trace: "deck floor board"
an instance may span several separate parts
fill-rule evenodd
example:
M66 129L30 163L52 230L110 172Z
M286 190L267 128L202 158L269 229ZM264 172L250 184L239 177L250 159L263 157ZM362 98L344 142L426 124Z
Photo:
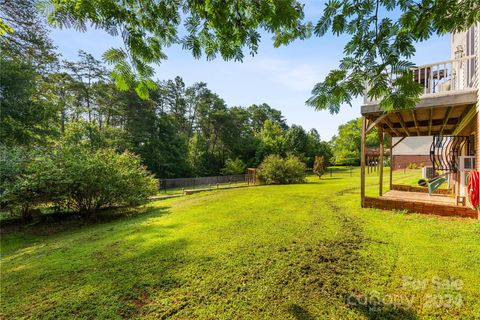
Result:
M452 196L437 194L430 195L427 193L414 192L404 191L392 190L385 193L382 197L383 198L394 200L410 201L417 202L437 204L456 205L454 196Z

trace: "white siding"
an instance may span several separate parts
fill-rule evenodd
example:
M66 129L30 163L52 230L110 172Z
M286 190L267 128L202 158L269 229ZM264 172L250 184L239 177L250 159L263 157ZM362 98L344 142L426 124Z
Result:
M393 155L429 155L431 145L433 140L432 136L422 136L420 137L407 137L394 148L393 149ZM400 139L398 138L393 138L393 145Z

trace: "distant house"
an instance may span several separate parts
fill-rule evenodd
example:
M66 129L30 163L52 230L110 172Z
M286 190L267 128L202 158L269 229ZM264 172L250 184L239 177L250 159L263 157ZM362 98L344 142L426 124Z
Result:
M430 150L432 143L432 136L420 137L408 137L398 143L398 144L392 151L392 167L394 170L407 168L411 164L415 164L419 167L423 165L431 166L430 154ZM392 139L394 144L400 140L400 138L396 137Z

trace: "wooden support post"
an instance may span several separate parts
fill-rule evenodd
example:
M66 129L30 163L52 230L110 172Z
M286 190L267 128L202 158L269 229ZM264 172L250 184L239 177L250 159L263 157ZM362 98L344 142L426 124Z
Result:
M378 130L380 141L380 152L378 164L379 166L379 196L383 196L383 181L384 153L384 135L383 128L379 126Z
M366 137L367 119L364 117L362 117L362 121L361 140L361 193L360 191L361 197L361 206L364 207L365 201L365 174L366 150L365 145L366 141Z
M389 176L390 174L389 185L389 190L392 190L393 178L393 137L391 136L389 136L390 157L390 171Z

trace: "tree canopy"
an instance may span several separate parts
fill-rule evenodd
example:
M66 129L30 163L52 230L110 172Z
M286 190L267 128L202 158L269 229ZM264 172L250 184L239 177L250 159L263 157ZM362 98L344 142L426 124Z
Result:
M361 133L361 125L362 119L358 118L349 121L346 123L339 126L337 134L333 137L331 142L333 157L331 158L331 162L338 165L358 165L360 161ZM366 147L378 147L380 143L377 129L373 129L366 135Z
M312 89L312 97L305 102L318 110L327 109L332 113L337 113L343 104L351 104L353 98L363 95L366 89L368 97L380 99L383 110L414 107L422 90L412 79L408 69L412 66L411 58L415 52L415 43L426 40L432 36L463 30L480 20L480 2L476 0L330 0L326 3L321 18L317 21L305 21L304 5L297 0L240 1L154 0L104 1L88 0L49 0L42 2L42 7L52 25L59 28L73 28L83 32L90 26L104 30L114 36L121 36L124 48L112 48L104 53L104 59L114 66L112 73L118 87L124 91L134 87L139 96L146 98L155 85L151 79L154 73L152 65L167 58L164 49L174 44L178 44L198 58L203 55L212 60L218 55L227 60L242 60L246 51L252 55L257 52L261 36L259 31L263 30L273 35L275 46L285 45L295 39L306 39L313 34L319 38L330 32L337 36L344 35L349 38L338 68L330 71L326 78ZM9 21L2 17L0 29L4 35L9 33Z
M316 84L307 103L319 110L326 109L337 114L342 104L351 104L352 98L362 96L368 87L367 97L381 100L380 107L387 111L395 109L414 107L421 92L420 84L415 83L409 69L414 65L409 59L415 54L415 43L429 39L432 35L440 35L464 30L480 20L480 2L476 0L444 0L440 1L422 0L367 0L363 1L351 0L330 0L326 5L322 16L314 28L315 35L321 37L330 30L334 35L347 35L349 40L344 49L344 55L338 68L330 71L324 81Z
M54 26L60 28L73 28L79 31L85 31L89 26L104 30L114 36L121 36L125 48L110 48L104 55L105 60L114 65L113 76L119 88L125 90L134 86L139 96L146 97L149 90L154 89L152 63L159 63L167 57L163 49L177 43L198 58L205 54L207 59L212 59L219 55L226 60L243 60L245 49L252 55L257 52L260 39L259 29L273 34L276 45L285 44L296 38L304 38L309 35L310 25L303 23L303 7L296 0L268 1L223 1L219 0L209 1L187 0L133 0L129 1L103 0L85 0L79 1L49 0L43 3L43 10L48 14L49 22Z
M48 29L36 11L32 10L35 0L8 1L7 5L0 8L2 16L15 27L14 33L2 38L0 64L0 86L2 113L0 120L0 131L1 145L9 150L17 148L50 151L56 148L83 148L89 150L113 149L120 154L127 150L139 156L143 165L160 178L167 178L222 174L243 172L246 166L256 166L268 155L293 153L302 155L303 161L312 162L317 152L327 152L319 146L326 143L304 134L291 139L292 143L287 146L284 137L290 130L281 112L265 103L252 105L248 107L228 106L222 98L201 82L187 85L180 76L173 79L153 82L149 92L149 99L141 99L133 88L121 92L114 84L115 77L108 65L84 51L80 51L75 61L61 60L48 36ZM305 133L303 127L291 126L296 130ZM29 14L28 21L22 21L21 17ZM9 47L10 43L22 45Z

